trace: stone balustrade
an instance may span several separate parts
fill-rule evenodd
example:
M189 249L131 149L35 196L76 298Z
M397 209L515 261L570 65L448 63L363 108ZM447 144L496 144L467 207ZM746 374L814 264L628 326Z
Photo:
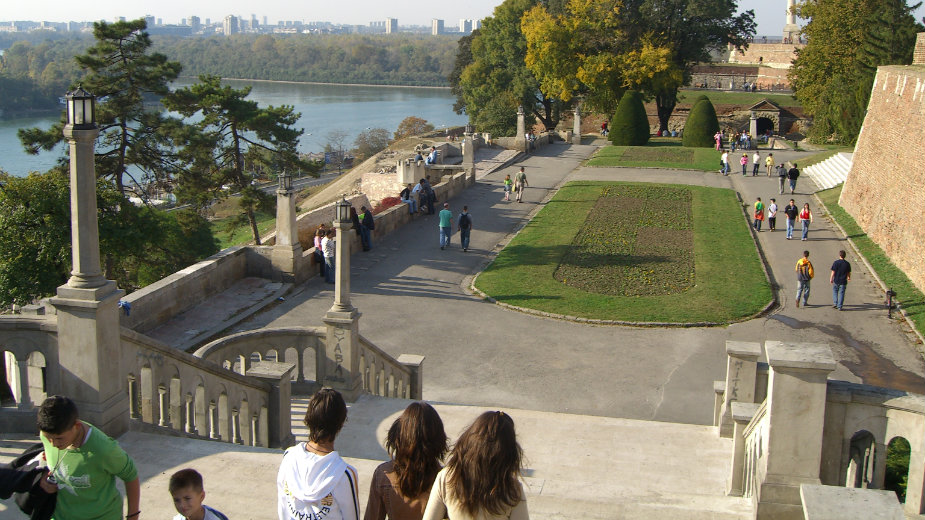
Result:
M828 345L767 341L764 348L768 364L752 361L741 365L743 350L748 350L749 360L755 348L727 348L727 381L715 383L714 426L722 433L727 403L732 426L733 450L730 476L727 482L727 494L753 498L756 518L804 518L799 488L820 485L878 489L884 487L887 447L895 438L903 438L910 442L911 449L904 510L908 516L925 513L925 444L925 396L860 384L826 379L836 365ZM755 384L751 400L741 389ZM726 393L735 390L737 399Z

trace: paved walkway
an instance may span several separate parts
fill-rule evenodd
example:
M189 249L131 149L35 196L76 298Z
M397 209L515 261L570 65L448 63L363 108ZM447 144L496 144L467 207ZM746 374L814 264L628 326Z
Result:
M785 288L784 307L770 316L727 327L684 329L647 329L579 324L512 312L478 299L464 289L469 277L483 268L495 249L528 220L554 188L567 180L602 179L692 183L738 189L749 202L760 192L763 199L776 193L776 179L723 177L715 173L662 170L579 168L580 162L594 152L596 146L553 144L513 165L494 172L450 202L455 214L467 203L474 218L471 250L463 254L456 243L446 251L439 250L436 216L421 218L375 244L371 252L353 255L352 302L361 311L360 332L392 355L411 353L424 355L424 399L478 406L491 406L699 424L712 422L712 381L724 378L725 340L763 341L767 339L830 342L840 363L833 377L924 392L922 358L899 322L887 320L876 292L859 262L854 262L855 276L848 290L846 311L839 313L828 308L828 267L842 243L822 217L816 220L810 242L784 241L782 232L759 234L759 241L767 253L773 271ZM240 324L236 330L319 323L333 300L330 288L314 278L301 286L283 302ZM819 273L808 309L795 309L790 305L793 265L804 245L809 246ZM524 165L530 182L523 204L502 201L501 180ZM798 152L774 152L783 160L806 155ZM797 202L812 200L803 191Z

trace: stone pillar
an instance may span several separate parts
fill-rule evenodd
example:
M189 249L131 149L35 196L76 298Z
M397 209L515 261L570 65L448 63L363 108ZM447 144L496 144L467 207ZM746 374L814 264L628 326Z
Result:
M740 402L734 401L731 407L731 416L734 423L733 436L733 461L729 478L727 479L726 494L732 496L742 496L744 488L745 445L744 430L751 421L761 404Z
M335 301L323 319L327 326L325 344L325 360L322 373L315 376L324 384L341 392L347 400L354 400L360 391L358 344L359 340L358 323L360 313L350 304L350 241L346 234L352 225L349 221L343 222L334 221L334 225L337 229L335 281Z
M802 518L800 484L821 484L819 479L828 374L837 367L830 348L826 344L767 341L765 345L770 371L766 408L769 422L766 441L766 467L758 469L759 480L755 497L756 519Z
M208 405L209 438L215 440L219 440L220 438L218 431L217 424L217 406L215 401L210 401Z
M268 384L270 388L267 406L261 408L259 418L253 419L257 424L252 423L252 431L263 447L288 447L294 443L294 437L291 431L291 378L296 366L292 363L278 362L262 362L254 364L248 372L247 376L256 378Z
M191 395L187 394L185 401L185 432L190 433L196 433L193 422L194 414L193 403L193 399Z
M909 440L911 449L909 463L909 469L904 510L907 514L915 515L925 513L925 447L924 443L910 438Z
M524 106L518 106L517 119L516 141L518 144L516 148L519 151L526 152L528 151L525 137L526 133Z
M409 399L418 400L422 400L423 376L423 366L424 356L407 354L401 354L396 360L411 371L411 380L409 384Z
M750 116L749 133L752 139L752 142L755 143L755 148L757 148L757 119L755 111L751 111Z
M795 5L795 0L788 0L787 4L786 19L786 23L783 30L784 43L798 43L799 39L800 28L796 23L796 15L794 11Z
M573 127L572 144L581 144L581 123L580 104L576 104L573 114L574 121L573 122Z
M727 365L723 404L719 423L718 434L722 437L731 437L733 433L733 423L731 406L733 402L754 403L757 366L757 360L761 353L761 344L754 342L726 341Z
M915 44L912 65L925 65L925 32L917 33L916 43Z
M128 400L121 375L113 374L113 366L117 367L121 354L121 336L117 304L124 292L113 282L105 279L100 268L99 237L97 220L96 181L94 162L94 142L99 132L98 128L76 129L67 124L64 129L64 135L69 144L70 158L72 259L72 275L68 282L57 289L57 296L48 300L57 310L60 392L76 402L81 417L114 438L127 431L129 423Z
M302 248L298 238L298 231L296 217L295 191L290 188L286 189L279 188L276 193L277 198L276 242L272 254L274 269L278 271L282 280L289 282L300 280L299 274L299 264L302 258Z
M475 165L475 148L472 134L466 134L463 143L463 168L466 173L466 185L468 186L474 184L476 172Z

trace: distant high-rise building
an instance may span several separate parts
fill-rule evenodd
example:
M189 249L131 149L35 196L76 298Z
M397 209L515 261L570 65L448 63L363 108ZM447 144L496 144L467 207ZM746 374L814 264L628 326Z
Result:
M116 22L125 22L126 20L127 19L123 16L118 16L114 18L115 23Z
M265 14L262 18L262 24L263 26L267 26L268 24L268 19L266 15Z
M257 29L259 27L259 23L256 15L251 13L250 29L253 30Z
M432 19L432 35L438 35L444 33L444 20L440 19Z
M201 29L201 24L199 16L190 16L189 20L189 24L191 27L193 33L198 33Z
M468 34L472 32L472 19L459 19L459 32L464 34Z
M205 25L211 25L211 20L210 18L206 18L205 21Z
M386 34L398 33L398 20L395 18L387 18L385 21L385 30Z
M228 15L224 18L223 25L223 32L226 36L238 33L238 20L236 16L232 15Z
M157 18L156 21L156 25L159 26L163 25L163 19L161 18Z
M187 19L185 18L181 18L181 22L180 25L187 26Z
M154 16L149 15L145 15L144 18L148 28L149 28L153 27L155 23L155 19ZM121 19L124 21L124 18Z

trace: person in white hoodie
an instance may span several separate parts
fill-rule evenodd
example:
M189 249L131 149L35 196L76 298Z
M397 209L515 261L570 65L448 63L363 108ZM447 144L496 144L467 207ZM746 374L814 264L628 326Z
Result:
M313 395L308 404L304 422L309 430L309 441L286 449L277 477L278 497L278 520L359 520L360 516L357 473L356 469L345 462L334 448L334 441L346 420L347 408L341 393L329 388L324 388Z

